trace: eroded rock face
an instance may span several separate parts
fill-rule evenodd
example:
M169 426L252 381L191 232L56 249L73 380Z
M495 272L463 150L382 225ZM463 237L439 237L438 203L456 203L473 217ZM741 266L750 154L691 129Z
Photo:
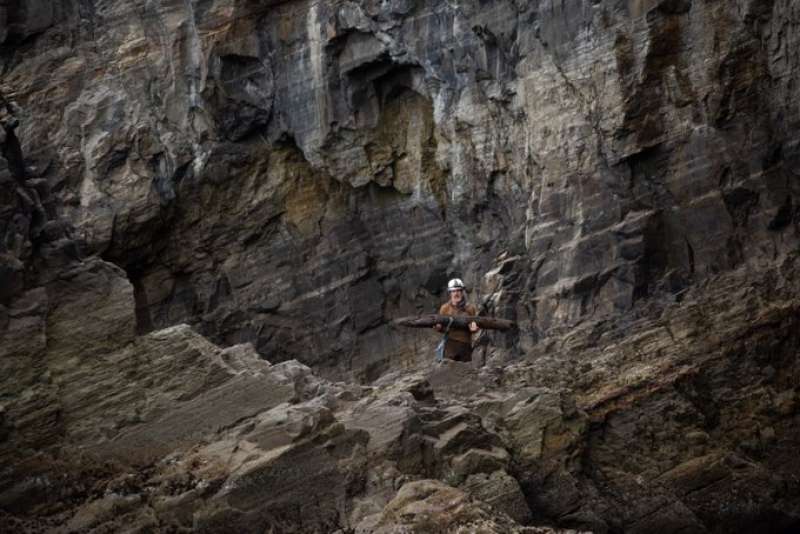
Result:
M372 379L399 363L416 358L413 339L385 328L386 318L435 306L447 275L460 274L485 298L498 288L480 284L496 255L504 250L518 259L503 295L492 300L498 312L522 319L521 347L590 319L625 315L646 298L669 296L708 276L744 265L757 266L797 247L796 195L797 55L796 6L791 1L743 1L731 7L718 2L467 2L250 2L242 0L207 0L172 4L33 2L5 17L4 87L27 117L18 133L32 169L58 191L60 212L76 225L83 247L123 267L135 285L140 332L188 321L222 344L250 342L271 361L298 358L333 375Z
M120 271L108 265L78 260L69 271L80 275L55 277L55 304L44 308L47 324L38 355L18 355L38 364L39 373L18 384L18 394L4 381L9 400L2 411L4 471L0 484L3 529L66 532L121 530L228 532L329 532L348 528L363 532L434 532L444 523L451 531L558 532L565 528L597 532L725 532L740 529L790 532L800 520L795 448L797 441L798 257L753 278L742 269L696 288L652 318L620 326L608 324L574 330L558 348L541 346L524 361L478 369L456 362L387 374L369 387L318 379L310 368L294 360L270 365L248 344L221 349L184 325L134 337L132 294ZM100 313L91 321L75 321L67 289L77 283ZM105 328L126 324L130 334L107 339ZM70 328L82 342L79 346L60 335ZM127 299L127 315L109 304Z
M0 530L72 532L128 530L226 532L436 531L539 532L562 529L602 532L793 532L800 523L798 444L798 254L797 167L798 7L788 0L734 2L426 2L209 0L180 2L7 2L0 6L0 430ZM475 354L487 366L430 365L432 337L388 329L387 318L433 309L450 274L467 278L483 311L518 320L519 332L485 336Z
M444 523L452 531L551 532L533 525L597 532L724 532L741 530L789 532L800 522L797 445L798 258L793 258L754 282L744 270L723 276L634 327L575 330L559 350L550 349L514 364L477 368L451 361L435 367L392 372L370 386L336 383L316 377L311 369L293 360L274 365L259 358L251 345L220 349L183 325L133 339L120 348L85 359L48 352L50 380L57 384L59 439L37 441L37 452L16 449L10 457L16 460L0 488L4 529L36 528L64 532L127 527L163 531L183 529L205 532L329 532L348 527L360 532L433 532ZM40 435L36 421L48 421L43 412L19 413L31 405L8 404L2 422L16 432L3 443L19 445ZM90 340L102 334L88 330L82 333Z

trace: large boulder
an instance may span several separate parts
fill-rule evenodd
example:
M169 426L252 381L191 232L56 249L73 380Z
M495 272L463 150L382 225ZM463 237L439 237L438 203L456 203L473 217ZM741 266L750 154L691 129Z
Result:
M440 532L484 532L485 534L523 532L519 525L509 518L497 512L493 512L488 506L472 498L462 491L435 480L421 480L404 485L375 522L358 527L357 532L373 532L377 534L386 534L398 532L421 534L432 534Z

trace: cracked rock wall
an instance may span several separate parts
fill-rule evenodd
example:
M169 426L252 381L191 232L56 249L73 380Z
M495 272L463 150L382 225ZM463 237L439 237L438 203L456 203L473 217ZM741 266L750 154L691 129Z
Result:
M558 532L539 525L605 532L795 532L800 514L798 427L797 79L798 6L788 1L413 2L119 1L0 2L0 530L68 532L134 529L141 531L431 531L433 525L491 532ZM466 277L485 311L518 320L520 332L487 340L487 366L430 365L430 337L387 328L388 318L433 309L450 274ZM335 382L317 374L368 381L370 385Z
M83 249L124 267L134 286L140 332L188 321L220 343L253 342L261 354L276 361L296 357L334 374L369 379L426 351L428 342L386 328L386 318L433 308L448 275L463 275L489 310L521 320L523 327L516 345L526 352L537 342L583 322L628 315L647 300L669 299L697 281L746 264L758 269L797 247L798 7L789 0L760 1L444 2L179 0L154 2L31 2L3 7L2 90L26 118L18 133L30 175L45 180L59 198L58 212L75 225ZM482 278L502 251L516 259L514 280L497 289Z

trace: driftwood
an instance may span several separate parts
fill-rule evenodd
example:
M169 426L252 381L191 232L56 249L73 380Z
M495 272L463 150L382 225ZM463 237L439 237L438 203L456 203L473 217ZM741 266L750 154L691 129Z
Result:
M406 317L394 320L395 325L417 328L433 327L434 325L439 324L446 327L451 318L453 320L451 328L468 330L470 323L474 321L480 328L504 331L515 328L516 324L512 321L508 320L482 316L451 316L433 314L429 315Z

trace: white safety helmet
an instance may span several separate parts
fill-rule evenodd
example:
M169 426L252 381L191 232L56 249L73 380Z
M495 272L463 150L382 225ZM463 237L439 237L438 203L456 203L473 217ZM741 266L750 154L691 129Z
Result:
M453 278L448 283L448 292L460 289L465 291L466 287L461 279L457 278Z

